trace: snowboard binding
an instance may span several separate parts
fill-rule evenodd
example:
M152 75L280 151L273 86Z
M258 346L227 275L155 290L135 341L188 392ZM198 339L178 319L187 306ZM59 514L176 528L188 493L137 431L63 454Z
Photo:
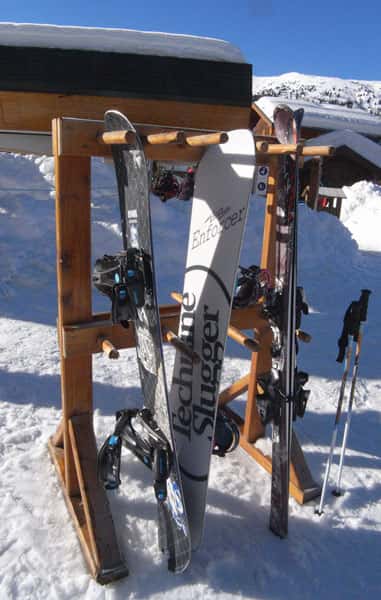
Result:
M267 269L262 269L256 265L252 265L247 268L239 266L240 273L237 279L235 294L233 301L233 307L238 308L245 307L256 303L262 296L266 295L270 282L270 277Z
M280 398L278 388L273 380L271 373L268 377L264 376L258 379L256 401L257 409L261 422L265 426L273 422L277 422L280 414Z
M150 413L149 409L126 409L116 413L117 422L113 434L107 438L98 455L98 477L106 489L117 489L121 483L120 476L121 452L122 444L127 448L153 472L154 478L153 484L156 498L160 503L167 499L167 482L172 464L172 453L169 443Z
M262 424L265 426L271 423L277 423L280 415L280 408L282 397L278 382L274 380L272 375L266 377L264 376L258 379L256 403L259 416ZM305 390L303 386L307 383L309 377L307 373L296 369L295 374L295 389L293 401L293 420L295 421L297 417L301 418L304 416L308 399L310 394L310 390Z
M112 303L112 323L121 323L124 327L128 327L128 320L137 320L137 309L152 305L153 289L153 283L150 256L142 250L135 248L131 248L114 256L106 255L96 261L93 273L93 283L99 291L110 298Z
M180 200L187 201L191 199L194 193L195 175L195 170L193 167L189 167L185 173L175 174L173 170L163 168L156 166L152 180L151 189L153 194L159 197L162 202L165 202L170 199L176 197Z
M237 447L239 443L240 437L239 429L235 422L224 413L220 411L217 414L212 453L220 457L225 457L226 454L234 451Z
M168 200L177 196L179 192L179 184L178 180L172 171L168 170L164 170L158 169L157 173L154 176L152 181L151 190L153 194L159 197L162 202L166 202Z

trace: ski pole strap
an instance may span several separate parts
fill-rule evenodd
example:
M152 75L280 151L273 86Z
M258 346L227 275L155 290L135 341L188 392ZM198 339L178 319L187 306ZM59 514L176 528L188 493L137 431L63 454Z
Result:
M358 340L361 322L366 322L369 297L371 291L363 288L359 301L353 301L349 306L344 316L342 333L338 341L339 352L336 361L342 363L344 359L346 349L348 344L349 336L352 336L354 341L357 342Z

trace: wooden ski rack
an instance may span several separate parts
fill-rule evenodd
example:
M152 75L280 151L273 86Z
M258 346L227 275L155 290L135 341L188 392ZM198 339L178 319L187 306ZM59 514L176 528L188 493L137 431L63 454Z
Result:
M58 334L61 356L62 420L56 432L49 440L49 450L57 470L62 489L90 570L98 582L103 584L127 575L128 571L119 548L106 493L97 478L97 449L93 426L92 407L92 353L103 352L110 358L116 359L121 348L133 347L135 343L133 322L128 329L112 324L109 313L93 315L91 307L90 194L90 161L92 156L111 156L110 143L133 143L135 135L130 132L114 132L110 135L103 132L103 122L69 118L55 118L53 122L52 134L55 164L56 186L57 272L58 284ZM199 161L207 145L223 143L228 137L226 132L137 125L137 131L142 137L147 158L187 162ZM160 307L161 326L164 340L188 355L195 361L201 360L174 332L178 330L179 306L166 305Z
M143 141L147 159L191 163L199 161L207 145L223 143L228 138L226 132L216 130L221 126L231 129L249 126L249 106L215 107L175 101L163 103L141 99L75 96L34 91L0 91L3 107L0 119L3 130L46 132L53 116L52 137L55 163L58 305L58 337L61 359L62 418L56 432L49 440L49 450L90 571L99 583L104 584L128 575L128 569L119 547L107 496L97 477L97 449L93 423L92 380L92 354L101 352L117 360L119 349L135 346L133 323L128 329L111 323L109 313L93 314L91 300L91 258L90 167L91 157L111 155L110 143L115 142L115 134L105 134L100 118L108 107L124 111L135 119L150 117L163 125L135 122L136 130ZM256 408L257 375L268 371L271 366L271 330L259 304L232 311L229 332L230 337L253 353L250 372L232 384L220 394L220 404L232 414L241 427L241 446L267 470L271 471L271 459L256 448L255 443L264 433ZM279 163L285 152L294 152L302 156L328 156L331 150L299 146L287 148L274 144L274 138L256 139L257 161L270 166L262 257L262 266L273 272L275 240L275 221ZM293 440L293 458L290 491L300 503L315 496L320 492L310 474L295 434ZM190 352L177 337L180 308L179 303L160 306L160 314L163 339L185 352ZM226 405L245 391L247 395L245 418L241 418ZM123 143L132 143L134 138L131 132L117 132ZM255 340L241 330L255 331ZM208 124L215 130L201 129ZM196 361L200 358L192 352L192 359ZM74 118L62 117L72 113Z

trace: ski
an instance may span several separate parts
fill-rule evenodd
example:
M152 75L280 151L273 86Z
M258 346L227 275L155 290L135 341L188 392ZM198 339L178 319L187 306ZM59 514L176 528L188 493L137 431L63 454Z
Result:
M217 417L218 393L238 262L248 209L248 203L253 183L255 155L253 135L249 130L237 130L229 133L228 143L208 147L196 171L185 275L179 326L179 337L201 356L201 363L193 363L184 354L176 353L170 398L173 425L193 550L197 549L202 540L211 454L225 455L226 448L236 446L238 431L221 416Z
M133 126L125 116L116 110L105 112L105 131L128 131L134 133L136 142L129 144L111 144L118 187L122 231L123 251L114 257L106 255L96 262L93 278L96 287L112 300L112 320L127 327L133 322L135 333L137 357L144 401L142 409L119 411L114 432L105 442L99 454L98 469L99 476L107 489L115 489L121 483L119 475L122 445L133 452L153 473L153 486L158 509L159 546L168 558L168 569L175 572L183 572L189 564L191 552L189 532L178 467L175 445L168 404L167 386L164 367L160 321L156 295L149 197L149 185L147 165L142 144Z
M281 191L278 196L276 234L276 255L274 288L268 296L265 307L273 330L272 357L272 370L267 384L272 406L270 417L272 422L272 467L270 529L279 537L286 537L288 532L289 483L292 435L292 423L296 412L303 415L308 394L301 388L308 378L303 372L297 377L296 365L297 271L297 211L299 190L298 177L298 157L285 156L280 163L280 173ZM276 136L281 144L298 144L299 134L303 111L292 112L289 107L282 105L274 110L274 125Z

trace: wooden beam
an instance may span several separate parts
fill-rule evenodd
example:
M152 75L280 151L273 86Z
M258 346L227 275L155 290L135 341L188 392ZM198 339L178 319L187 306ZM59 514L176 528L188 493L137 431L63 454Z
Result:
M249 127L250 108L215 104L194 103L181 101L160 100L87 95L28 92L0 91L0 130L50 132L53 118L69 116L82 119L102 120L106 110L115 109L127 114L130 120L137 123L153 123L163 126L169 125L180 129L187 128L196 128L214 130L226 130Z
M250 372L238 380L222 391L219 395L219 406L223 407L228 403L242 394L247 391L249 384L250 376Z
M58 141L57 152L59 156L86 157L96 156L111 157L111 148L109 144L99 143L99 139L103 137L103 121L83 120L69 118L65 118L61 120L62 133ZM147 159L166 160L177 160L191 163L199 161L203 153L203 148L195 147L195 148L166 143L158 145L148 144L145 147L145 155ZM116 138L120 141L120 135Z
M100 313L83 322L75 323L62 327L61 333L63 357L74 358L84 355L102 352L102 340L106 339L118 350L135 346L134 327L132 322L127 330L120 325L112 325L110 313ZM261 306L252 306L241 309L233 309L231 315L231 325L238 329L251 329L263 326L264 321L261 315ZM164 305L160 307L161 324L164 338L165 337L164 328L177 332L178 328L180 305Z

